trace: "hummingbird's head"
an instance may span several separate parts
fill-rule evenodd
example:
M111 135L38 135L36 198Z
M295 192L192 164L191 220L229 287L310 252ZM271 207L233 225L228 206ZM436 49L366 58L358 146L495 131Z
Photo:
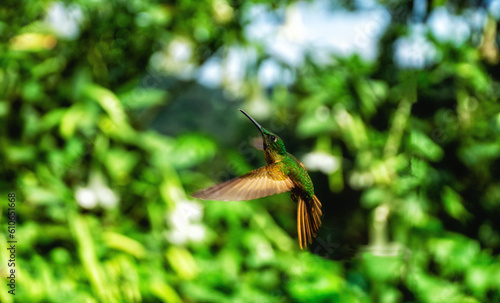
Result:
M273 133L263 128L262 129L261 134L262 132L263 140L264 150L271 151L275 151L279 154L285 155L286 151L284 143L280 137Z
M286 151L285 146L281 138L275 134L265 129L244 111L241 108L240 111L250 119L259 130L261 132L263 139L263 149L268 152L276 152L279 154L285 155Z

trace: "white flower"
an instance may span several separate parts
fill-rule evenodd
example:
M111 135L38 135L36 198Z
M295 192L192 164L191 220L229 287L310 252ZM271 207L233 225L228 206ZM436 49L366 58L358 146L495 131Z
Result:
M91 189L87 188L79 187L76 191L75 195L77 200L78 204L84 208L88 209L92 209L96 206L98 202L97 197L93 191Z
M304 164L308 169L313 171L318 170L325 174L329 174L334 172L340 168L340 159L325 152L312 152L305 155L303 159Z
M194 47L193 42L187 38L181 37L175 37L165 49L155 52L150 59L151 73L165 73L173 74L182 79L192 79L195 73L195 65L193 61Z
M201 205L195 202L186 200L182 200L177 203L175 209L168 214L168 220L172 227L173 230L167 231L165 235L170 242L178 245L182 245L190 241L195 242L201 241L205 238L206 232L205 227L199 223L202 217L203 211Z
M90 177L89 183L87 187L79 187L74 194L78 204L84 208L89 209L93 209L99 204L106 208L110 209L116 207L119 201L118 196L105 184L104 179L101 174L92 173Z
M101 203L102 206L109 209L113 208L117 205L118 201L118 197L116 195L109 187L103 186L102 185L104 184L100 184L101 186L97 188L96 189L96 193L98 198Z

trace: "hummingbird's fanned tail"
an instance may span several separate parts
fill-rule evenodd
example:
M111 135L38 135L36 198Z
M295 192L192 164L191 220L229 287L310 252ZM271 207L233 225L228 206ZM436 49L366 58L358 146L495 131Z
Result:
M311 244L313 237L315 237L321 225L321 218L322 214L321 207L321 203L318 198L314 194L313 198L307 201L302 198L301 196L297 196L298 207L297 214L297 223L299 242L301 249L307 248L307 243Z
M276 173L279 168L275 163L252 171L242 176L208 188L192 194L192 197L207 200L234 201L250 200L289 191L294 187L294 183L285 175Z
M315 217L316 219L317 217L318 229L321 225L321 221L322 213L321 207L322 209L322 205L318 198L314 194L313 199L314 205L313 205Z

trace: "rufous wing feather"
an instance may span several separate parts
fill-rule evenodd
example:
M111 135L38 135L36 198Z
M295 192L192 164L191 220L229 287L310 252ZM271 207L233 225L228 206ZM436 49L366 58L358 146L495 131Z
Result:
M278 164L272 164L252 171L242 176L197 192L191 195L192 197L207 200L232 201L250 200L289 191L294 187L293 181L285 175L281 173Z

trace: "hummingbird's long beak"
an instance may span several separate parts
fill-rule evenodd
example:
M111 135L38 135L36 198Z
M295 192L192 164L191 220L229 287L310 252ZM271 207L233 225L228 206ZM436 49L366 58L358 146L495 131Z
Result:
M264 135L262 128L259 123L254 120L251 116L247 114L244 110L240 109L239 110L253 122L259 130L261 133L263 137Z

